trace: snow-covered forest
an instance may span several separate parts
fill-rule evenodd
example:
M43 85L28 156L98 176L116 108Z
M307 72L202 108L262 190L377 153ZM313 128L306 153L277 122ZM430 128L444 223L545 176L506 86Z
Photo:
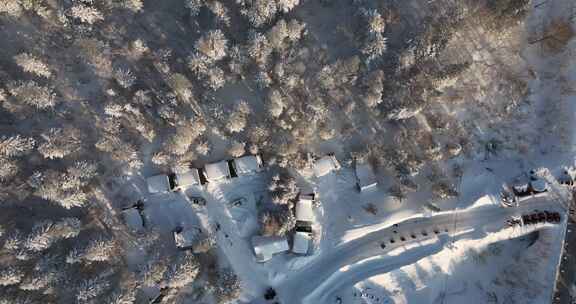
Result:
M530 0L408 0L404 1L344 0L0 0L0 303L147 303L150 290L162 291L161 303L227 303L240 297L242 282L212 239L208 237L199 253L166 247L164 234L153 227L142 233L128 229L121 212L142 198L143 189L126 187L130 180L175 172L249 154L262 156L270 174L265 186L271 201L258 205L259 236L283 235L294 229L293 204L302 190L297 183L317 158L331 152L346 166L358 160L373 167L383 191L400 203L418 191L423 210L458 195L465 160L485 160L565 152L571 144L572 114L564 96L574 94L574 80L564 77L555 78L554 95L534 92L541 78L557 77L532 65L564 51L575 34L571 12L529 25L525 20L534 8ZM573 57L555 60L559 69L569 66ZM365 205L366 213L378 213L379 205ZM532 45L538 50L526 51Z

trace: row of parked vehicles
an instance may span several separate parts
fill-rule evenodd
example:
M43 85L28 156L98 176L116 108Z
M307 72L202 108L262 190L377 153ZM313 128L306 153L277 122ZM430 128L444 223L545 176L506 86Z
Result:
M155 175L146 179L149 193L162 193L181 190L191 186L201 186L211 182L218 182L236 177L254 174L263 170L263 163L260 155L249 155L230 160L225 160L218 162L205 165L203 168L189 168L189 170L184 172Z
M557 212L539 211L533 213L511 218L507 222L509 226L515 226L532 225L540 223L546 223L557 224L561 222L561 214Z

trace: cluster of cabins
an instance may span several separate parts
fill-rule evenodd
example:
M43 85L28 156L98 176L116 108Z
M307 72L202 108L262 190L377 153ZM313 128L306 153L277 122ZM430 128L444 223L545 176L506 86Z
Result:
M305 195L301 194L296 204L295 208L296 226L292 241L292 248L290 249L287 237L271 236L253 236L252 243L257 262L265 262L271 259L274 255L290 251L295 254L300 255L306 255L310 252L312 243L312 228L314 217L313 210L313 206L315 198L315 194L309 194Z
M354 159L353 163L355 183L356 190L360 192L365 192L376 188L378 183L372 166L368 163L361 163ZM326 175L332 172L338 171L341 167L338 161L332 153L321 158L315 163L314 168L314 173L316 177L321 177Z
M163 174L157 175L147 178L148 191L151 193L162 193L184 189L187 187L204 185L211 182L217 182L237 177L251 174L262 171L263 165L260 155L248 155L239 158L208 164L203 168L191 168L187 171L178 173Z
M208 164L201 168L190 167L188 171L165 174L161 174L149 177L146 181L148 190L151 194L159 194L183 190L192 186L202 186L208 183L214 183L242 176L250 175L263 171L263 163L260 155L249 155L238 158ZM306 255L310 253L312 245L312 227L314 219L313 206L317 195L313 194L301 194L295 206L296 227L292 239L291 247L286 237L253 236L252 241L255 255L258 262L264 262L270 260L274 255L289 251L298 255ZM371 166L367 164L360 164L354 161L355 187L360 193L376 188L377 181ZM202 237L203 233L200 228L193 227L188 229L176 227L173 232L175 242L177 247L183 249L189 249L194 247ZM329 154L319 159L313 169L316 177L321 177L340 170L341 166L333 154ZM137 205L127 208L123 212L126 220L131 227L143 227L143 205L140 201ZM202 198L191 198L193 202L206 203Z
M295 206L295 212L296 224L294 233L292 236L292 244L291 248L287 237L269 236L253 236L252 242L257 262L265 262L271 259L274 255L290 251L294 254L299 255L306 255L310 253L313 242L312 237L312 227L314 219L313 208L316 196L313 192L312 194L300 194ZM354 161L355 187L359 192L363 192L376 189L377 183L376 177L370 165L366 163L360 164ZM314 175L319 178L340 170L341 166L333 154L329 154L319 159L314 166Z

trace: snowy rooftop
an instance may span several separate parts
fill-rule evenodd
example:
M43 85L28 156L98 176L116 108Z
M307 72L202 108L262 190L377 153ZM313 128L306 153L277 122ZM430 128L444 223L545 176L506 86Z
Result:
M340 169L340 165L337 160L333 155L328 155L323 157L317 161L314 167L314 172L317 177L320 177L328 174L332 172L333 171Z
M257 261L260 262L265 262L269 260L276 254L288 251L289 247L288 243L285 237L274 237L254 236L252 239L252 245L253 245Z
M239 176L242 175L246 175L261 171L262 165L262 161L259 155L253 156L254 155L245 156L235 159L234 161L236 172Z
M296 204L296 220L301 221L308 222L312 222L313 218L312 198L308 197L303 197L301 196Z
M357 164L355 170L358 181L358 185L360 189L360 191L364 191L375 188L377 184L377 180L372 168L369 164L365 163L363 164Z
M310 241L311 243L311 238L309 233L301 232L296 232L294 236L294 241L292 251L293 252L297 254L307 254L309 249Z
M230 177L230 173L227 161L223 161L216 163L208 164L205 166L205 170L206 178L210 181L216 181L228 178Z
M545 180L541 178L538 178L538 179L531 181L530 184L532 188L535 192L543 192L547 190L547 185Z
M170 191L170 185L169 180L167 175L158 175L147 178L148 191L151 193L159 193L166 192Z
M183 173L177 173L176 176L176 182L178 187L185 187L193 185L199 185L200 183L200 177L197 168L196 170L195 168L191 170Z
M122 212L122 214L126 223L126 224L131 230L136 231L141 231L144 229L143 225L143 221L141 216L137 209L131 208L132 209L127 209Z

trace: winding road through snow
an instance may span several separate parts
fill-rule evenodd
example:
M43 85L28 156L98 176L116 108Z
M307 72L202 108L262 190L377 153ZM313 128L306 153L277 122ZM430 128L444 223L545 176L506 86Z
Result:
M517 216L538 210L561 211L561 206L545 198L540 199L536 198L523 201L521 206L513 208L504 208L496 206L485 206L463 211L457 211L424 218L412 218L392 226L368 233L362 237L347 242L334 247L332 251L325 252L311 261L300 270L289 274L284 279L274 283L274 287L277 291L282 303L305 304L328 304L333 293L340 289L379 273L384 273L413 263L440 250L452 238L462 233L473 232L480 236L485 233L495 232L506 227L506 220L513 216ZM394 250L400 250L409 244L417 247L394 256L386 254ZM418 242L428 242L418 247ZM381 258L373 261L369 258Z

